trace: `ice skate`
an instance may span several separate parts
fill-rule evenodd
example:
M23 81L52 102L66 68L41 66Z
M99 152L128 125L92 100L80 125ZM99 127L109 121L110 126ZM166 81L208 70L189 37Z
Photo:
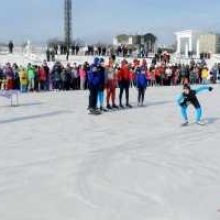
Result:
M189 124L189 122L188 121L184 122L181 126L183 127L187 127Z

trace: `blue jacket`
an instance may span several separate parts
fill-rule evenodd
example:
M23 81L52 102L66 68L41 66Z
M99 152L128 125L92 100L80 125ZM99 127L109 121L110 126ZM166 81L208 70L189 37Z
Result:
M136 84L137 88L146 88L148 84L147 76L146 75L141 73L141 70L137 70L136 75Z
M88 80L89 86L94 88L94 87L98 89L100 84L100 78L98 66L96 64L92 64L90 67L90 70L88 72Z

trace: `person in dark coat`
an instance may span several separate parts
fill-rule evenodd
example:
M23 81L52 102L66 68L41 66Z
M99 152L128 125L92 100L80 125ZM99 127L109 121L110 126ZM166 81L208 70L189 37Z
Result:
M94 62L90 67L90 68L88 72L88 82L90 94L89 97L89 109L91 113L93 113L97 111L97 100L100 83L99 70L99 58L95 58L94 61Z
M13 41L10 41L8 45L9 51L12 55L14 47Z

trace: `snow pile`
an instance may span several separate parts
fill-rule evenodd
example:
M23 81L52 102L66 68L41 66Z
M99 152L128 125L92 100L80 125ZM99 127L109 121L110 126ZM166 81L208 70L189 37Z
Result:
M88 91L30 94L20 96L21 107L9 108L7 101L0 97L0 124L1 128L0 137L1 141L0 150L0 219L5 220L129 220L219 220L220 196L220 152L219 143L220 119L219 115L220 103L220 94L217 87L214 92L201 94L200 99L205 111L205 117L208 122L207 126L201 127L193 124L186 128L180 128L181 121L175 99L181 88L149 88L147 95L147 104L145 108L136 108L129 110L107 113L100 116L89 116L86 111ZM133 105L136 98L136 90L131 90ZM191 120L193 120L193 112L191 112Z
M34 53L26 54L18 51L13 54L0 54L0 65L3 65L9 62L10 63L17 63L18 65L22 65L26 66L29 63L31 63L35 65L41 65L46 58L46 55L42 53ZM66 66L68 62L69 63L72 63L70 64L76 63L79 65L83 64L86 62L90 63L91 64L94 60L95 56L74 56L72 55L70 56L68 61L66 61L66 56L64 55L56 55L56 61L60 61L62 64ZM120 64L121 62L124 58L122 57L117 57L116 62ZM133 63L134 58L126 58L126 59L129 63ZM147 63L150 65L152 61L152 58L147 58ZM48 62L48 64L51 68L53 66L54 62ZM108 64L108 57L105 57L106 64Z

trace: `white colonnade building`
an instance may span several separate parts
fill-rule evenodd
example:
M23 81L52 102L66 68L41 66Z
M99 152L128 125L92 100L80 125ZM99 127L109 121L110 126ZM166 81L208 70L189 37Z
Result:
M190 30L186 30L186 31L177 32L175 33L177 40L177 49L176 54L179 55L184 55L187 57L190 55L196 55L198 58L200 55L200 41L199 39L201 35L201 32L194 31Z

